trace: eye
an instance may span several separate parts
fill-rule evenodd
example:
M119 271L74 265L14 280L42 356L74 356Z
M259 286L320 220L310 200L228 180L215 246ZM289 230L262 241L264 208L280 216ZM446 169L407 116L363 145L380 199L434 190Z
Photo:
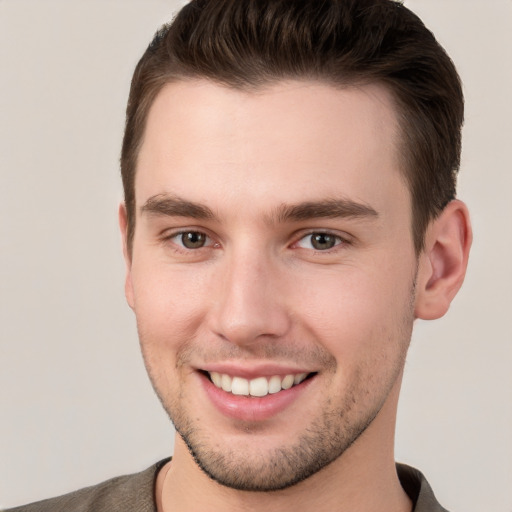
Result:
M319 251L325 251L333 248L336 246L341 244L343 240L338 236L329 233L315 232L309 234L301 239L297 242L297 246L301 248L307 249L311 249Z
M174 235L170 238L174 243L187 249L198 249L212 244L212 240L205 234L201 232L197 231L185 231Z

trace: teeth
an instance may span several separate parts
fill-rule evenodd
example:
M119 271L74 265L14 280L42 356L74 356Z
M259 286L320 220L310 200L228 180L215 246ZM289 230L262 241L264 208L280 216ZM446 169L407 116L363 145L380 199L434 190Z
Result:
M246 397L249 393L249 381L246 379L238 377L234 377L232 380L231 392L236 395L246 395Z
M281 385L284 390L288 389L292 387L294 383L294 376L292 375L286 375L286 376L283 380Z
M307 377L308 373L294 374L290 374L283 377L277 376L273 376L268 379L265 377L260 377L250 380L240 377L232 377L226 374L220 374L217 372L209 372L211 380L215 386L236 395L259 397L263 397L269 394L274 394L283 390L289 389L293 386L301 383Z
M270 378L268 386L268 391L270 394L274 394L282 390L281 383L281 378L278 376L274 376Z
M248 393L252 396L258 397L262 397L267 395L269 391L269 385L267 380L264 376L259 378L253 379L249 382L249 388Z
M293 384L296 385L303 381L306 378L307 374L308 373L303 373L294 376L294 380Z
M222 380L220 374L216 372L211 372L210 375L212 381L217 387L221 388L222 386L221 382Z
M221 387L224 391L229 392L231 392L232 388L232 379L229 375L225 374L221 374Z

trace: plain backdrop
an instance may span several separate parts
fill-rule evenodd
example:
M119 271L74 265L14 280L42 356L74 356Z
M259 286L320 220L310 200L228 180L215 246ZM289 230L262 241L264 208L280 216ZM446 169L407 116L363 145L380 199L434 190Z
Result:
M161 0L0 0L0 508L56 495L123 473L138 471L172 452L173 430L151 388L140 357L134 319L123 295L123 265L116 216L121 195L118 162L128 88L133 68L158 26L169 20L181 2ZM442 504L453 512L512 512L512 177L512 0L410 0L405 3L422 17L456 62L464 83L467 107L459 196L471 207L475 238L467 281L445 319L417 324L408 360L399 412L396 452L398 460L417 466L425 473Z

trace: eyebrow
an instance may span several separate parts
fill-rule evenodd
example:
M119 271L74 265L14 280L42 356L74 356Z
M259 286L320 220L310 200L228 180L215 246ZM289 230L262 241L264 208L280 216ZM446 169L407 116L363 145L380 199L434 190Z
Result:
M329 199L317 201L311 201L295 204L285 204L278 206L268 219L269 223L281 223L320 218L377 218L379 215L377 211L369 205L343 198L341 199ZM172 196L165 194L159 194L149 198L141 208L141 213L147 213L155 215L185 217L203 220L210 220L218 218L211 209L204 205L183 199L177 196Z
M300 221L309 219L322 218L377 218L379 215L377 211L369 205L343 198L341 199L330 199L318 201L312 201L301 203L294 205L282 205L276 209L275 216L278 222L295 221Z
M170 196L166 194L159 194L148 199L141 208L141 213L147 213L157 215L169 216L188 217L206 220L215 218L215 216L211 209L203 205L193 202L185 200L176 196Z

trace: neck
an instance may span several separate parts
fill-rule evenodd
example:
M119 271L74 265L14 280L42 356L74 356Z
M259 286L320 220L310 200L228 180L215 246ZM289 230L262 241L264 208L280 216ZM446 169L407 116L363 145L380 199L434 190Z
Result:
M212 480L202 472L193 459L181 438L177 434L173 459L158 475L156 490L158 512L179 512L201 510L229 512L243 510L249 511L304 512L313 510L317 512L350 511L411 512L412 506L411 501L401 487L396 471L393 452L396 403L398 398L398 388L392 393L378 415L366 430L342 456L306 480L287 489L270 492L251 492L234 490L223 486Z

